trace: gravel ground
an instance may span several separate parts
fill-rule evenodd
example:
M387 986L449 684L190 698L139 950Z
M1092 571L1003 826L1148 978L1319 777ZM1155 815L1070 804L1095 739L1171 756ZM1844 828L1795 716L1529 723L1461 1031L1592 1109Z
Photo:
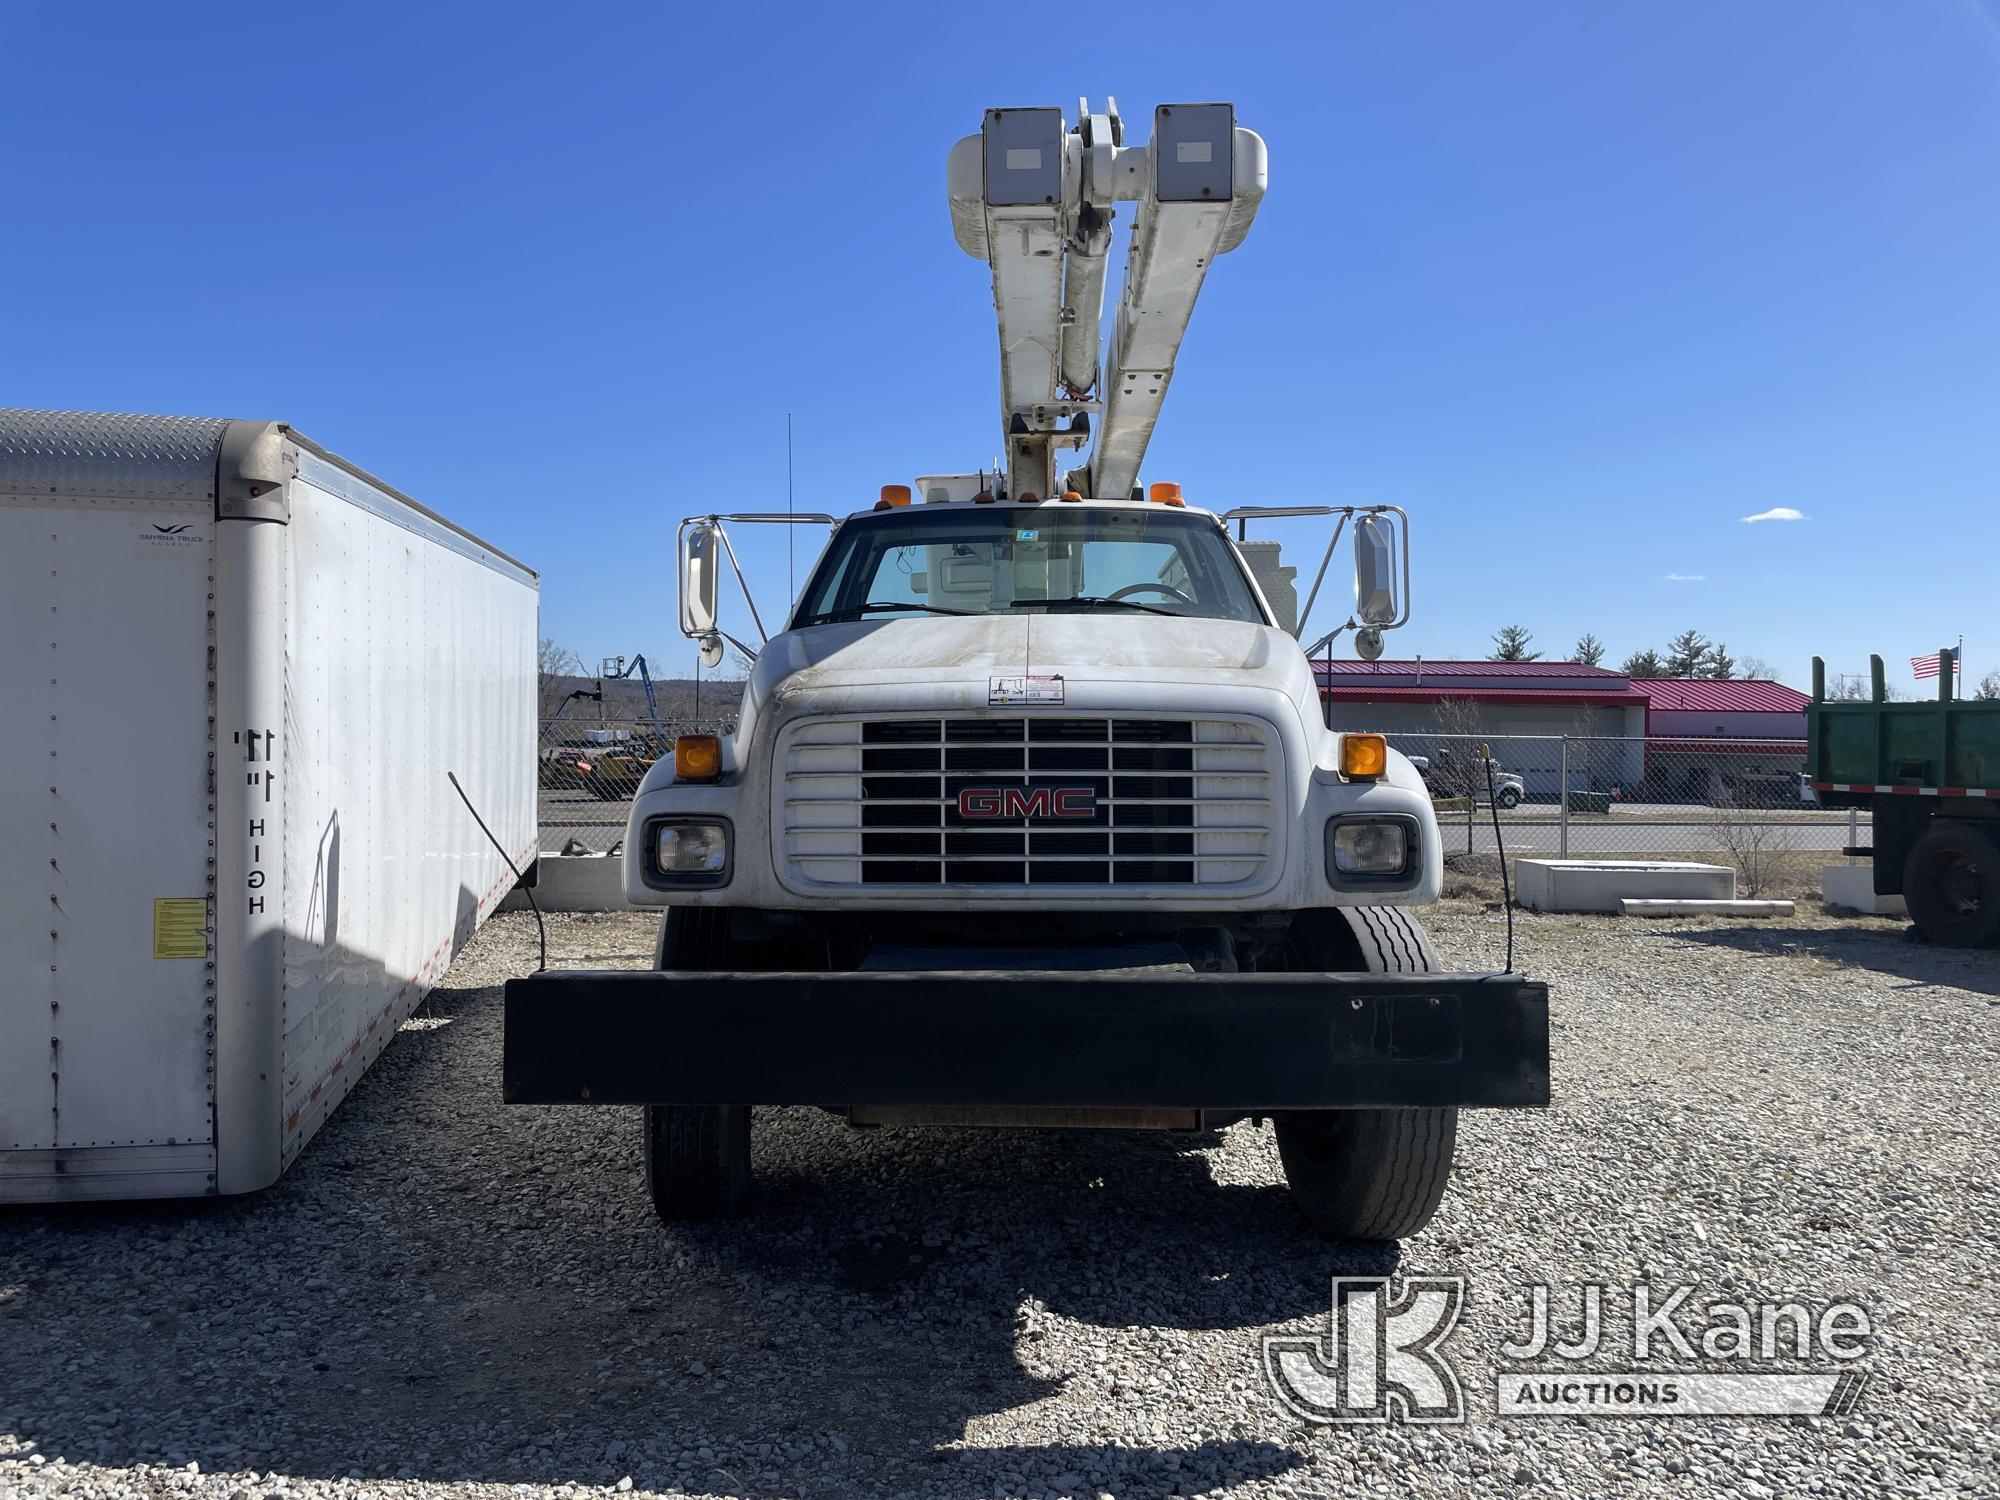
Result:
M1996 1494L1995 1091L2000 955L1927 950L1886 922L1806 920L1784 927L1523 917L1521 965L1553 986L1558 1105L1550 1112L1467 1116L1454 1189L1434 1225L1400 1249L1400 1270L1469 1277L1469 1306L1450 1343L1469 1392L1469 1426L1307 1427L1286 1414L1261 1381L1259 1334L1324 1330L1329 1277L1398 1270L1398 1252L1316 1242L1287 1204L1268 1127L1190 1138L850 1130L816 1111L759 1116L755 1216L722 1227L662 1229L646 1206L632 1111L503 1109L498 1102L499 983L533 954L531 921L496 918L283 1182L251 1200L0 1213L0 1491L13 1495L513 1494L591 1486L742 1496L1299 1494ZM1876 1316L1868 1391L1847 1419L1493 1419L1499 1344L1522 1331L1522 1286L1549 1281L1569 1306L1580 1283L1699 1283L1705 1295L1858 1301ZM551 918L551 951L564 965L643 966L653 924L616 916ZM1500 932L1492 911L1459 903L1432 923L1449 963L1491 967Z

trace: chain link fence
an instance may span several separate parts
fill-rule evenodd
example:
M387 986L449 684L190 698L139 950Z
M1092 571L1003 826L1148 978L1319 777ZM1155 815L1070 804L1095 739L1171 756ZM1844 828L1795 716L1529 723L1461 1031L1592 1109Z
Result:
M1497 882L1499 849L1509 857L1676 859L1734 865L1741 894L1798 897L1817 893L1820 866L1840 861L1846 849L1868 846L1873 836L1867 814L1818 806L1806 785L1804 741L1486 735L1390 734L1391 743L1413 759L1433 793L1448 863L1475 886L1484 874Z
M1561 736L1490 736L1408 733L1389 735L1392 744L1414 760L1432 792L1449 867L1448 892L1498 895L1498 856L1582 858L1659 858L1730 864L1737 868L1741 894L1804 897L1818 892L1819 867L1872 840L1867 814L1819 807L1805 790L1803 742ZM607 853L621 846L633 794L645 774L681 734L729 734L734 720L710 717L661 719L630 714L548 718L542 725L539 765L541 848L550 853Z
M544 853L593 854L612 852L622 844L632 797L648 769L663 756L671 756L673 738L683 734L730 734L734 721L708 717L652 720L643 716L624 716L560 717L542 720L538 763L540 847Z

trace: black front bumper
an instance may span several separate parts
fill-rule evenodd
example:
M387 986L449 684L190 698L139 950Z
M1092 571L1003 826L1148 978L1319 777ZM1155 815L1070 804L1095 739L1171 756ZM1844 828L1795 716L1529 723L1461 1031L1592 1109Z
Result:
M742 973L562 971L511 980L505 985L504 1099L517 1103L1100 1107L1256 1112L1339 1107L1539 1107L1550 1099L1547 987L1512 975L1286 973L1089 977L1072 972Z

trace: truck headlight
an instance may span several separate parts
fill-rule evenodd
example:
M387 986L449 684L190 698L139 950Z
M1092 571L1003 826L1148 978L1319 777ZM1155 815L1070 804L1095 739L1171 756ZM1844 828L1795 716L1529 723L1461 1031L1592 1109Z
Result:
M1337 886L1359 884L1404 884L1414 880L1421 841L1415 818L1403 815L1334 818L1325 826L1328 883Z
M726 819L690 818L659 819L649 824L647 875L651 883L667 886L712 887L726 885L731 875L732 831Z

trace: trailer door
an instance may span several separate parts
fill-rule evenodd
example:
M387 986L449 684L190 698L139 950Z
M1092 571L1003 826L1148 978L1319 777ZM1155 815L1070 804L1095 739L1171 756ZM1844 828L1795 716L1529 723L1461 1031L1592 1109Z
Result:
M0 977L0 1177L48 1173L64 1185L44 1196L91 1196L93 1176L120 1178L116 1192L189 1191L187 1183L145 1184L140 1162L166 1163L142 1147L173 1146L179 1172L212 1170L212 1161L183 1148L212 1143L213 947L210 622L212 507L196 502L0 497L0 642Z

